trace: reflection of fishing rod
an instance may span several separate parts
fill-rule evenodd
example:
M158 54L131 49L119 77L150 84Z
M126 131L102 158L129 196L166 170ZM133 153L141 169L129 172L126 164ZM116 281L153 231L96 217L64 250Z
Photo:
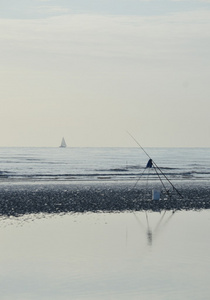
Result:
M127 132L131 137L139 146L148 157L151 161L151 164L153 164L160 172L165 178L177 193L181 198L184 198L181 194L176 188L173 184L162 171L152 159L150 156L140 144L129 132ZM151 167L153 165L149 166Z
M162 228L166 226L175 214L176 211L172 211L172 214L166 219L164 223L163 224L163 220L166 215L167 211L165 210L163 214L153 230L151 228L149 222L149 218L146 210L145 213L147 225L147 229L146 232L149 246L150 245L152 245L153 239L156 238L157 238L157 234L159 233L160 229L161 226ZM140 222L139 218L135 215L136 219L138 222L138 223L142 225Z
M147 234L148 244L151 245L152 245L153 239L153 234L151 229L150 229L148 216L146 211L145 211L147 223Z

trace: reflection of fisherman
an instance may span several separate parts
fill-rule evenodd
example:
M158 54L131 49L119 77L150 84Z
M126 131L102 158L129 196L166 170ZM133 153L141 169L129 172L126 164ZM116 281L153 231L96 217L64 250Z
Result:
M152 245L153 237L152 232L149 228L147 231L147 233L148 245Z
M148 164L147 162L146 168L152 168L153 164L152 159L149 159Z

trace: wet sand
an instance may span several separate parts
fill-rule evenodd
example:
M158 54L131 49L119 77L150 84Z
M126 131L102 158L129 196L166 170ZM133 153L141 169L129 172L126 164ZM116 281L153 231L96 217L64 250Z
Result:
M186 181L181 181L176 183L176 187L183 197L180 197L174 190L169 199L163 192L159 201L152 200L152 189L158 185L154 181L149 187L145 182L138 184L135 188L133 182L119 182L99 181L97 182L54 182L42 183L38 182L20 183L5 183L0 185L0 216L20 216L25 214L48 213L65 213L70 212L74 213L93 212L110 212L137 211L148 210L152 211L171 210L198 210L210 208L210 187L207 181L198 181L194 182Z

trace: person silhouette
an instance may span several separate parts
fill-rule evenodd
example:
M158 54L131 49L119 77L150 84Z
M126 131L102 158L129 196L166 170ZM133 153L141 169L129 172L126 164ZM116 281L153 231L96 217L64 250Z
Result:
M147 162L146 168L152 168L153 164L152 159L149 159L148 164Z

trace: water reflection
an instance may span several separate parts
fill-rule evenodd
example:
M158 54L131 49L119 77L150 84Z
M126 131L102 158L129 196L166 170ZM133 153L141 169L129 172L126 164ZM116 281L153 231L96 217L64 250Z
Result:
M156 238L159 231L164 230L164 228L170 221L174 215L176 211L177 210L173 210L168 212L167 211L159 212L160 216L158 220L156 220L156 223L153 228L151 228L150 221L150 216L149 212L145 211L146 225L145 227L135 212L134 211L134 215L137 221L141 228L141 229L144 228L145 233L146 233L148 245L152 247L153 239ZM166 214L168 213L169 215Z
M209 282L209 273L210 263L209 259L210 243L208 231L210 223L210 212L206 210L201 212L186 211L138 212L109 213L61 214L31 214L20 217L1 218L0 223L1 250L0 255L0 267L1 284L0 295L1 299L25 299L27 294L27 300L40 299L78 299L82 300L135 299L143 298L147 300L184 299L208 299L210 291Z

